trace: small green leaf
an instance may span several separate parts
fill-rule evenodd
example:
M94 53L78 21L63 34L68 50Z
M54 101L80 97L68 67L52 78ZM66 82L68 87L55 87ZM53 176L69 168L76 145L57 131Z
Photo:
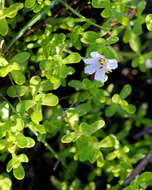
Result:
M115 36L110 36L110 37L106 39L106 44L109 45L114 44L119 41L119 37Z
M130 104L127 106L127 110L126 111L131 114L134 114L136 111L136 107L134 105Z
M41 134L46 134L46 129L44 125L39 124L32 122L30 124L32 129L35 131L40 133Z
M130 41L129 39L129 44L132 50L136 52L140 52L140 45L141 47L139 39L137 35L135 33L131 32Z
M42 105L51 106L56 106L58 104L59 100L57 96L51 93L47 94L41 94L36 96L36 101L39 101Z
M36 95L40 87L41 79L39 76L33 76L30 81L30 88L33 96Z
M151 31L152 31L152 14L148 14L145 19L146 25L148 30Z
M29 59L30 55L30 53L28 52L23 52L19 53L14 56L13 55L13 59L12 57L10 61L12 62L16 62L20 64L22 64L22 63L27 61Z
M82 87L82 82L78 80L72 80L67 84L70 86L77 89L81 89Z
M81 55L80 57L79 53L72 53L64 59L63 62L65 64L79 63L81 59Z
M25 174L25 172L23 166L20 164L18 168L13 169L13 175L14 175L16 179L21 180L24 178Z
M110 2L108 1L110 0L92 0L92 6L95 8L104 8L106 5L105 6L106 2L106 1Z
M116 112L118 108L118 105L117 104L114 104L110 105L110 106L106 108L105 113L106 116L108 117L112 117Z
M2 56L0 56L0 67L4 67L8 65L9 64L7 60Z
M7 164L7 169L6 167L7 172L10 172L13 168L13 163L12 158Z
M90 111L91 109L91 105L88 103L83 103L85 104L81 104L76 106L76 110L79 114L80 116L84 115Z
M2 11L2 14L0 14L0 20L6 18L6 17L11 18L15 17L18 11L23 8L23 3L12 3L14 4L10 5L10 7L6 8Z
M137 5L137 15L140 16L145 8L146 6L146 2L144 0L140 0Z
M27 163L28 163L29 160L26 154L21 154L16 156L18 157L18 158L21 163L24 163L22 162Z
M61 140L63 143L72 143L70 142L77 140L75 139L79 138L80 134L79 136L76 132L71 132L71 133L64 135Z
M109 7L107 6L108 7L104 7L106 8L102 11L101 16L105 18L108 18L110 16L111 12Z
M100 34L93 31L88 31L84 33L82 38L81 39L82 42L86 44L90 44L95 43L98 38L100 38Z
M17 112L22 113L20 114L24 114L24 112L29 110L29 109L35 105L35 104L34 100L23 100L17 104L16 108Z
M40 92L53 90L57 89L60 85L60 82L56 83L51 83L50 80L43 80L42 82L41 80L40 86L38 91Z
M28 92L29 88L25 86L18 86L16 85L15 87L18 93L17 95L16 92L13 86L10 86L7 90L7 92L8 96L13 97L11 98L18 97L18 95L21 96L23 96Z
M32 121L36 123L42 121L43 117L42 112L42 108L40 103L37 103L34 108L34 110L32 114L31 113L31 117Z
M81 136L76 142L76 143L78 154L80 161L84 161L88 160L92 163L96 161L98 157L99 152L99 148L97 139L96 137L88 136L90 137L85 136Z
M97 163L97 167L101 167L99 168L103 167L104 163L104 158L102 153L100 151L98 156Z
M25 7L27 8L31 8L35 5L36 1L37 0L25 0Z
M0 22L0 35L4 36L7 35L8 31L8 24L6 20L7 19L1 19Z
M121 100L120 96L118 95L120 94L114 94L112 98L112 102L118 104L120 104Z
M14 80L16 84L20 85L24 84L26 79L25 78L24 74L20 71L15 70L17 71L12 71L11 73L12 77Z
M131 85L127 84L125 85L124 86L121 91L120 93L120 97L123 99L127 98L131 93L132 92L132 88Z
M99 120L95 122L94 123L89 125L86 123L85 122L81 123L80 127L84 136L90 136L98 130L104 127L105 123L103 120Z
M74 108L71 108L67 110L67 117L68 121L72 127L74 127L78 125L79 118L79 114L78 113Z
M119 143L115 136L114 135L110 135L106 137L101 141L100 142L100 147L102 148L106 148L113 147L118 148L119 147Z
M15 62L11 63L8 64L8 65L4 67L0 67L0 75L1 77L5 77L8 73L14 70L20 70L21 68L19 64Z
M142 33L142 25L144 22L143 18L137 18L139 19L135 20L133 28L133 32L137 35L143 34Z
M35 141L31 138L30 137L26 137L21 133L20 133L16 136L17 146L20 148L30 148L34 146L35 145Z

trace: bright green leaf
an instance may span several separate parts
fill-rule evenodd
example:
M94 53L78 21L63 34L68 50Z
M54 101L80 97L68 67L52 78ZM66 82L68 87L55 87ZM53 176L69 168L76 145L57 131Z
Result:
M151 31L152 31L152 14L148 14L145 19L146 25L148 30Z
M115 136L114 135L110 135L104 138L104 139L100 141L100 147L102 148L106 148L113 147L118 148L119 147L119 143Z
M118 108L118 105L117 104L114 104L110 105L110 106L106 108L105 113L106 116L108 117L112 117L116 112Z
M24 84L26 79L24 75L21 71L19 71L15 70L17 71L12 71L11 73L12 77L14 80L16 84L20 85Z
M71 133L64 135L61 140L63 143L71 143L71 142L76 140L79 136L76 132L71 132Z
M31 117L32 121L36 123L42 121L43 117L42 112L42 108L40 103L38 103L34 106L34 110L32 114L31 113Z
M88 31L84 33L82 38L81 39L82 42L88 44L90 44L95 43L98 38L100 38L100 34L93 31Z
M18 168L13 169L13 175L14 175L16 179L21 180L24 178L25 174L25 172L23 166L20 164Z
M8 24L6 20L7 19L1 19L0 22L0 35L4 36L7 35L8 31Z
M79 53L72 53L64 59L63 62L65 64L79 63L81 59L81 55L80 57Z
M27 8L31 8L35 5L36 1L37 0L25 0L25 7Z
M24 96L28 91L29 90L28 87L24 86L18 86L16 85L15 87L18 93L18 94L16 92L13 86L10 86L7 90L7 92L8 96L12 97L15 98L13 97L18 97L18 95L20 96Z
M132 88L131 85L127 84L125 85L124 86L121 91L120 93L120 97L123 99L127 98L131 93L132 92Z
M47 94L41 94L36 97L36 101L39 101L42 105L51 106L56 106L57 105L59 100L57 96L51 93Z

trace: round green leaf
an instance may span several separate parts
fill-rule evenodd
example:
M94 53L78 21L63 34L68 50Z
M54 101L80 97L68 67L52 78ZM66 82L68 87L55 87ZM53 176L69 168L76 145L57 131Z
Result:
M120 97L123 99L127 98L131 93L132 89L131 85L128 84L124 85L124 86L121 91L120 93Z
M47 94L45 94L42 100L42 105L52 106L56 106L58 104L59 100L57 96L51 93Z
M0 67L3 67L8 65L8 61L2 56L0 56Z
M119 94L114 94L112 98L112 102L118 104L121 102L121 98L120 98Z
M114 104L110 105L110 106L106 108L105 113L106 116L108 117L112 117L116 112L118 108L118 105L117 104Z
M80 54L78 53L71 53L70 55L66 57L63 61L64 64L69 64L76 63L80 62L81 58Z
M109 1L107 0L92 0L92 6L95 8L104 8L105 6L106 1Z
M82 38L81 39L82 42L88 44L95 43L98 38L100 38L100 34L93 31L88 31L84 33Z
M71 133L64 135L61 140L63 143L70 143L75 140L76 140L78 136L75 132L71 132Z
M25 172L23 166L20 164L18 168L13 169L13 175L14 175L16 179L21 180L24 178L25 174Z
M27 61L29 59L30 55L30 53L28 52L23 52L16 54L13 58L12 57L10 61L12 62L16 62L20 64L22 64L22 63Z
M148 14L150 15L147 15L145 19L147 28L149 31L152 31L152 14Z
M25 82L26 79L25 78L24 74L20 71L12 71L11 73L12 77L14 80L16 84L21 85Z
M31 8L35 5L36 1L37 0L25 0L25 7L27 8Z
M6 20L7 19L1 19L0 22L0 35L5 36L8 32L8 24Z
M119 143L115 136L114 135L110 135L106 137L100 142L100 147L103 148L108 148L113 147L118 148L119 147Z
M35 105L34 110L31 116L32 121L37 123L38 122L42 121L43 117L42 112L42 108L40 103L39 103Z
M23 86L16 86L18 85L15 86L18 93L18 94L17 96L16 92L13 86L10 86L7 90L7 92L8 96L13 97L11 98L18 97L18 95L20 96L24 96L25 94L26 93L27 93L29 89L27 88L29 87Z

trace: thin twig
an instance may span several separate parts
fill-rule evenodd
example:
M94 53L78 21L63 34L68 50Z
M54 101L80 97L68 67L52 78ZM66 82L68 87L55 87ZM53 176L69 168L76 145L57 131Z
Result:
M61 3L67 8L74 14L80 18L81 20L82 18L82 21L86 22L94 26L103 30L104 28L105 30L105 28L95 23L89 19L85 17L79 13L69 5L63 0L61 0Z
M8 75L11 82L14 89L19 101L21 101L21 99L15 85L13 80L9 72Z
M150 133L152 133L152 126L149 127L144 129L140 132L135 135L134 134L134 139L137 139L141 137L142 136L144 136Z
M119 188L118 190L120 190L131 183L131 181L133 181L135 177L141 173L145 168L146 166L152 158L152 150L150 150L146 157L140 162L131 174Z

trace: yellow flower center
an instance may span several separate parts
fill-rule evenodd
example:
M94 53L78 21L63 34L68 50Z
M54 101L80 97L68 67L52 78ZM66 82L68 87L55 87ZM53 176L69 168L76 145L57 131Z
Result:
M106 65L105 59L102 59L102 57L99 61L99 63L101 66L102 67Z

